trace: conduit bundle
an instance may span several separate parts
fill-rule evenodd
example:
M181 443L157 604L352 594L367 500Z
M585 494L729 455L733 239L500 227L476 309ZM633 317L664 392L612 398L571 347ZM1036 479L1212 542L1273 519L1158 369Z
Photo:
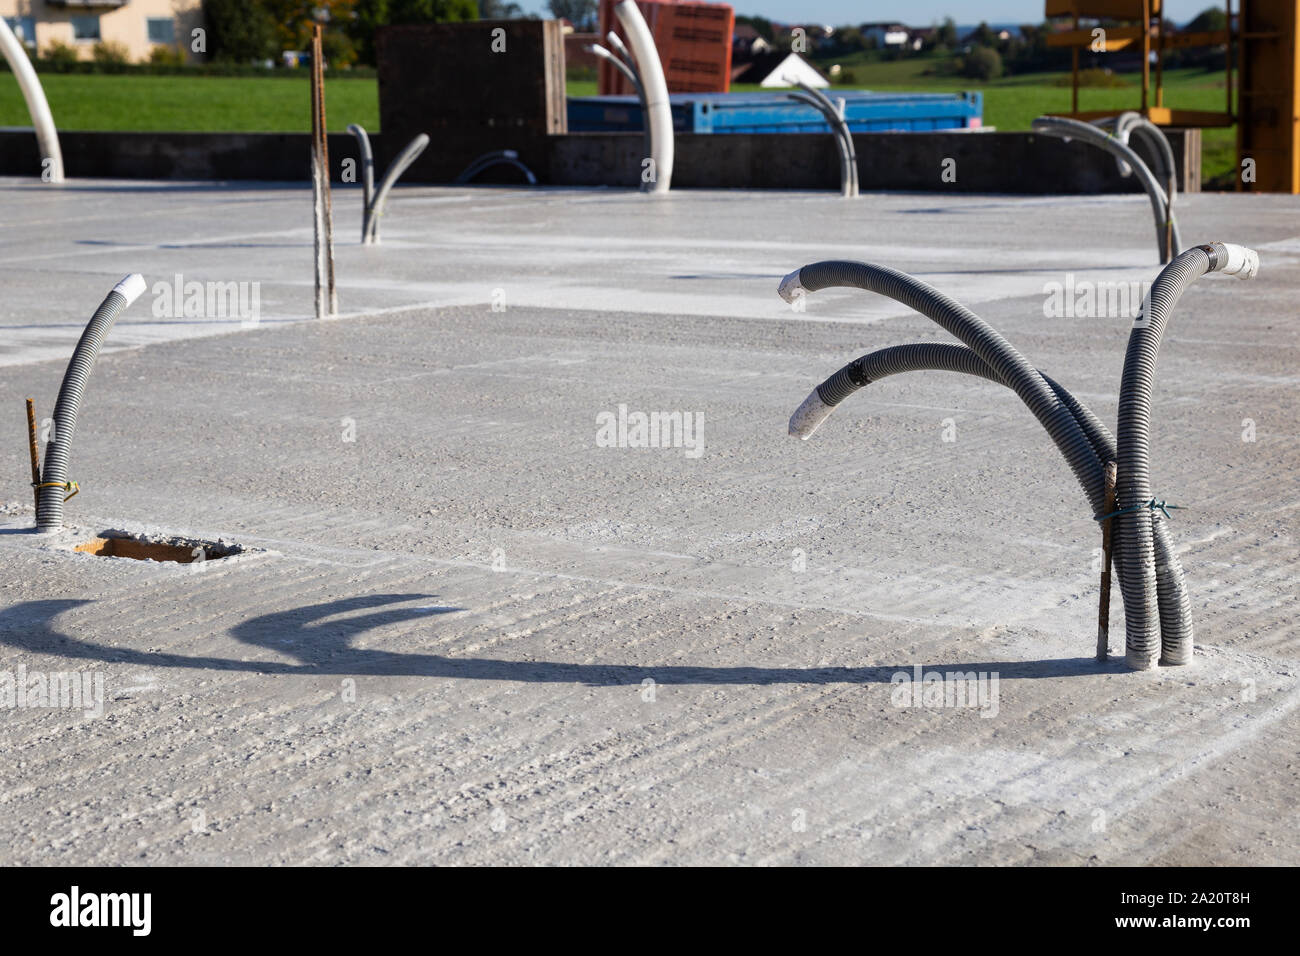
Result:
M851 287L888 296L935 321L964 345L917 344L892 347L865 355L835 372L807 397L790 419L789 434L806 441L844 399L862 387L889 375L921 370L942 370L979 376L1013 389L1052 437L1085 494L1096 521L1115 521L1116 534L1112 536L1113 566L1120 585L1126 616L1126 663L1134 669L1191 663L1193 634L1183 572L1152 489L1149 460L1151 397L1156 356L1173 309L1185 289L1204 273L1217 271L1249 280L1258 272L1258 254L1242 246L1216 242L1189 249L1175 257L1157 277L1131 332L1120 389L1117 439L1079 399L1035 368L993 328L959 303L910 275L882 266L850 261L828 261L809 264L782 279L778 292L789 303L810 292L833 287ZM1113 461L1117 468L1115 512L1106 512L1106 466Z
M1155 217L1160 263L1168 263L1182 248L1181 238L1173 214L1175 195L1175 165L1172 150L1163 132L1139 114L1130 111L1106 122L1115 127L1112 134L1095 125L1064 117L1042 115L1032 122L1033 131L1070 141L1074 139L1102 149L1114 156L1122 174L1126 176L1135 173L1149 198ZM1130 136L1135 133L1151 146L1164 181L1163 187L1148 164L1129 145Z

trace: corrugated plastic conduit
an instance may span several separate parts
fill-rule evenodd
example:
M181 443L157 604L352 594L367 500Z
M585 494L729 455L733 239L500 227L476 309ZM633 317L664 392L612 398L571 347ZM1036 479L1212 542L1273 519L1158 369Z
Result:
M917 344L887 348L864 356L837 371L809 395L790 419L790 433L806 441L842 400L875 379L903 372L930 369L977 375L1012 388L1046 428L1082 486L1097 520L1114 520L1113 560L1126 611L1126 662L1133 670L1192 662L1190 607L1181 566L1151 489L1149 458L1150 403L1156 353L1175 303L1189 284L1208 271L1220 271L1246 279L1256 275L1259 257L1251 250L1231 244L1213 243L1180 253L1158 276L1131 333L1120 390L1118 441L1088 408L1057 383L1030 366L1010 344L972 312L917 279L887 267L855 262L831 261L811 264L785 277L778 290L790 302L807 293L831 287L855 287L889 296L937 322L967 345ZM1116 511L1106 514L1104 468L1109 461L1117 461Z

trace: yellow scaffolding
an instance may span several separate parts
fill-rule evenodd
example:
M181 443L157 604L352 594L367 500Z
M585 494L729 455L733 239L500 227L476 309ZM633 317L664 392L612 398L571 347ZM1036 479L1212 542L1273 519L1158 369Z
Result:
M1300 21L1300 0L1239 0L1240 12L1234 15L1232 0L1225 0L1226 29L1172 34L1167 31L1162 0L1045 0L1046 18L1072 18L1072 28L1048 35L1047 45L1072 48L1072 97L1069 115L1085 121L1111 115L1116 111L1080 111L1079 107L1079 59L1081 50L1109 53L1141 45L1142 78L1138 111L1156 125L1184 127L1227 127L1237 123L1239 189L1300 193L1300 49L1297 45L1297 26ZM1207 46L1225 46L1225 111L1182 110L1166 106L1163 87L1163 60L1167 50ZM1098 21L1096 26L1080 27L1080 20ZM1234 92L1234 64L1240 86Z

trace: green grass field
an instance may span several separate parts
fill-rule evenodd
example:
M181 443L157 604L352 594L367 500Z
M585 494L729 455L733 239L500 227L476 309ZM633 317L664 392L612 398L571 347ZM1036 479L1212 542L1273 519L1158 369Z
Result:
M1003 130L1027 130L1035 117L1046 113L1067 112L1072 108L1068 73L1039 73L1006 77L985 84L956 77L926 75L923 71L934 66L933 60L916 58L892 62L842 62L845 69L853 72L853 87L888 91L949 92L973 89L984 93L984 124ZM1227 108L1223 73L1194 70L1167 70L1164 75L1165 104L1173 108L1222 112ZM1205 180L1231 173L1235 166L1235 128L1207 128L1202 131L1202 170ZM1080 89L1079 107L1082 111L1136 109L1140 102L1140 78L1135 75L1120 75L1126 83L1125 87Z
M279 132L310 131L310 81L305 70L299 75L259 77L215 77L172 75L121 75L47 74L40 78L58 128L69 130L194 131L258 131ZM327 121L330 131L344 131L349 123L358 123L373 132L379 125L377 80L369 78L326 80ZM11 74L0 73L0 125L31 125L18 85Z
M64 130L307 131L310 127L308 80L306 72L299 76L239 77L49 74L42 78L57 124ZM1026 130L1037 115L1070 109L1070 87L1056 85L1062 74L1036 74L1008 77L986 83L924 73L936 63L924 57L891 62L847 59L840 63L853 74L853 88L893 91L947 92L974 89L984 93L984 124L1003 130ZM330 131L343 131L349 123L357 122L373 131L379 129L377 80L367 78L327 80L327 117ZM1166 104L1179 109L1224 110L1223 74L1181 70L1165 73ZM1231 129L1206 129L1203 134L1203 172L1206 180L1232 173L1235 163L1235 132ZM1126 77L1127 87L1081 90L1080 109L1089 110L1133 108L1139 103L1136 77ZM0 126L30 123L22 97L11 75L0 73ZM595 95L595 82L569 82L569 95ZM736 90L758 90L753 85Z

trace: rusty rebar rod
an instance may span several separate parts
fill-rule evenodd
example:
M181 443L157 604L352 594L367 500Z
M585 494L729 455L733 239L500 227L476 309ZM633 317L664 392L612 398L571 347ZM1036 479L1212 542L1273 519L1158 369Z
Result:
M40 463L37 440L37 433L33 398L27 398L26 403L26 410L29 439L29 449L31 469L31 476L34 499L34 506L39 504Z

